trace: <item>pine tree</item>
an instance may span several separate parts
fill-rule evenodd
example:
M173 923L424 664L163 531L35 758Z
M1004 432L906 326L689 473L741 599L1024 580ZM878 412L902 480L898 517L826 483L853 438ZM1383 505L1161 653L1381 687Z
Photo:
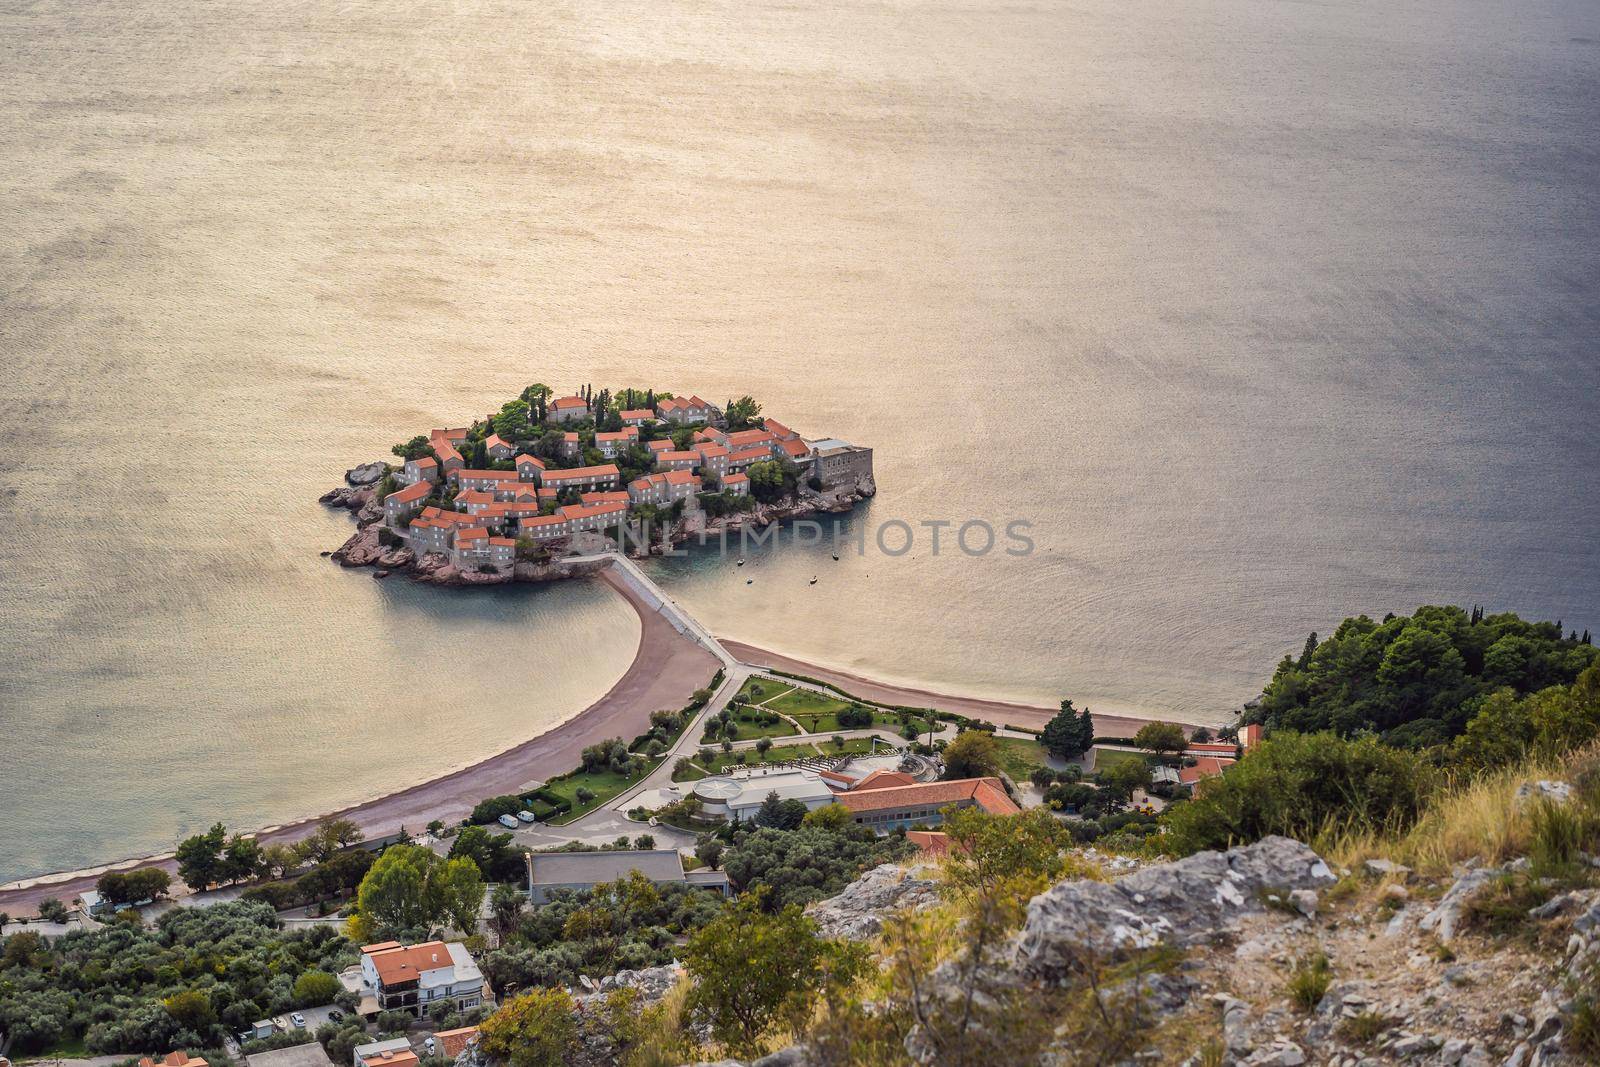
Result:
M1308 636L1296 666L1301 672L1307 668L1317 647L1318 641L1318 634L1314 631Z
M1089 751L1093 747L1095 736L1095 729L1090 710L1085 707L1078 723L1080 753Z
M1041 743L1050 754L1060 759L1075 759L1083 753L1084 747L1079 744L1081 734L1080 721L1072 700L1062 699L1059 712L1048 721L1041 735Z

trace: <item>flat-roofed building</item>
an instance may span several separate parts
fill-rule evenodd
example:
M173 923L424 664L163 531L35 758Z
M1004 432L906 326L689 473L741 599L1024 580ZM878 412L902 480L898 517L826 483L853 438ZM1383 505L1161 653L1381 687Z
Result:
M835 439L825 439L817 441L808 442L813 456L813 473L820 481L824 489L830 489L873 481L872 449Z
M420 1061L411 1047L408 1038L400 1037L358 1045L352 1051L353 1067L417 1067Z
M747 821L753 818L769 794L777 794L779 800L798 800L812 811L834 802L834 791L818 771L803 769L754 769L748 772L709 777L694 783L692 791L706 816Z
M527 857L528 890L531 903L546 903L554 892L565 890L582 891L623 878L636 871L653 882L692 884L727 893L729 880L724 872L684 872L680 854L675 850L611 850L607 851L530 853Z
M245 1059L250 1067L334 1067L331 1060L321 1044L315 1040L302 1044L260 1053L246 1054Z

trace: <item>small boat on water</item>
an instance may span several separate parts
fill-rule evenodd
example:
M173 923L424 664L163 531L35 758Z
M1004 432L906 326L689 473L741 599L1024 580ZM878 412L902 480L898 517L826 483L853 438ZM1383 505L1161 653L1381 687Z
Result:
M835 553L832 557L833 561L839 561L840 557L836 554Z
M745 560L742 557L737 560L736 565L737 566L741 567L745 564Z
M816 576L813 576L810 580L808 584L812 585L816 584L818 580Z
M745 584L749 585L753 584L753 579L747 579L747 583Z

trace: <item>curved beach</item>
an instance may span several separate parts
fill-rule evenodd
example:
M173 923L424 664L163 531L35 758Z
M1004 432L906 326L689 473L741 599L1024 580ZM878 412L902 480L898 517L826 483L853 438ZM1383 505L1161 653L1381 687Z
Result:
M629 669L598 701L556 727L517 746L452 773L335 812L261 830L254 836L264 844L299 839L325 817L342 817L354 821L369 838L384 835L405 827L420 829L432 820L459 821L483 798L520 790L579 765L582 748L608 736L631 738L648 728L651 711L682 708L696 689L708 684L718 665L715 657L681 634L632 587L607 568L598 575L633 607L641 623L640 644ZM105 870L156 865L176 873L176 862L168 855L123 861L88 870L35 877L0 890L0 910L31 912L40 900L51 897L67 900L92 887Z
M734 640L719 638L720 643L742 662L805 676L833 685L854 696L885 704L932 708L1004 725L1008 724L1039 730L1058 712L1059 708L942 694L918 688L881 682L836 669L815 665L778 653ZM1093 719L1099 736L1130 737L1151 719L1109 714L1096 711Z

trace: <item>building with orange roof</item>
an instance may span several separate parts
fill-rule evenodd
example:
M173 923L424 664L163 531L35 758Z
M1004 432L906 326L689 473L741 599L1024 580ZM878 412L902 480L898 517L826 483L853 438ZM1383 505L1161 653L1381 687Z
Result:
M630 500L628 491L615 490L580 493L580 500L581 504L613 504L618 503L627 504Z
M873 771L848 787L857 790L865 790L886 788L918 784L916 778L904 772L882 769Z
M700 457L699 465L704 473L719 479L727 472L727 464L730 450L721 444L710 442L704 442L697 445L694 450Z
M629 483L626 496L633 505L648 504L659 506L668 505L680 500L693 502L701 487L701 479L687 470L677 469L644 476Z
M728 439L726 432L714 426L706 426L694 431L692 439L694 444L706 443L726 446Z
M664 421L681 425L697 422L707 422L721 414L716 408L696 395L686 398L670 398L658 401L656 409L658 417Z
M383 502L385 523L392 528L397 528L422 509L433 490L432 484L426 481L419 481L387 494Z
M675 450L675 444L669 439L660 439L651 441L646 444L647 449L653 454L658 456L661 453Z
M572 533L596 530L612 527L625 520L628 508L627 503L597 503L590 504L567 505L557 509L556 516L566 520Z
M524 454L516 457L515 462L515 468L521 481L538 483L547 466L544 461L533 455Z
M797 440L800 436L795 432L771 417L763 419L763 428L769 432L773 433L778 440Z
M588 417L590 413L589 404L583 398L575 396L567 396L553 399L548 406L549 419L554 422L563 423L581 420Z
M1180 784L1191 787L1206 778L1215 777L1223 773L1227 766L1233 764L1235 760L1209 756L1202 756L1195 760L1194 765L1178 768L1178 779Z
M543 476L543 484L547 487L556 490L571 488L582 490L599 490L615 488L621 474L616 464L603 464L592 466L564 469L548 470Z
M781 439L776 442L777 448L782 455L799 464L804 465L810 460L810 449L805 443L797 439Z
M728 469L732 472L740 472L745 470L754 463L769 460L773 457L768 447L762 443L754 446L738 449L730 452L728 459Z
M637 427L630 426L620 431L595 433L595 447L608 459L624 454L631 446L639 441L639 432Z
M941 858L949 852L950 846L948 835L938 831L921 831L913 830L906 832L906 839L917 846L922 853L934 858Z
M435 483L440 477L440 468L437 460L432 455L424 455L413 459L405 461L401 469L401 479L409 484L424 480Z
M573 531L567 519L559 514L520 519L518 523L518 536L526 536L538 541L553 540L570 536Z
M726 442L727 447L735 451L757 445L765 446L770 454L778 439L775 434L767 430L753 428L728 434Z
M734 495L748 495L750 491L750 481L747 474L740 472L726 474L722 480L722 491Z
M979 778L852 790L838 794L834 799L850 813L854 822L869 827L879 834L886 834L896 829L909 829L914 826L935 826L942 823L944 808L977 807L990 814L1005 815L1018 814L1021 809L1006 793L998 778Z
M410 1046L409 1039L401 1037L359 1045L352 1050L354 1067L417 1067L420 1061Z
M463 468L452 473L451 481L462 489L492 490L501 482L517 482L522 479L518 471L474 469Z
M560 454L564 460L573 460L580 458L583 452L581 440L579 434L570 431L563 434L559 444Z
M478 1043L479 1029L476 1025L452 1030L434 1032L433 1036L437 1044L436 1051L441 1057L453 1060L469 1047Z
M657 466L669 470L691 470L700 464L701 460L700 454L695 451L686 451L670 450L657 453L655 457Z
M139 1067L209 1067L208 1061L199 1057L192 1057L182 1051L175 1051L167 1054L158 1060L147 1057L139 1059Z
M621 411L619 417L626 426L638 427L647 422L654 421L656 417L653 410L647 408L643 409L630 409Z
M493 460L508 460L515 454L515 447L510 443L505 441L496 433L491 433L484 441L486 452Z
M386 942L363 947L360 966L362 991L372 995L378 1011L406 1010L418 1015L439 1003L449 1003L456 1011L466 1010L492 998L479 966L469 951L459 942L446 943L436 940L409 946Z

